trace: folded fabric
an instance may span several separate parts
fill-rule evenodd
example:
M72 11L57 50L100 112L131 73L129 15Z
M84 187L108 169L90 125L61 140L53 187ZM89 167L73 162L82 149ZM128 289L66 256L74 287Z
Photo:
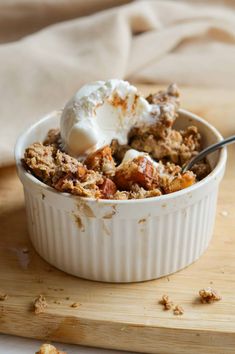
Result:
M84 1L61 0L48 2L50 6L43 13L42 8L46 6L46 2L32 1L30 11L23 2L15 0L15 9L5 1L0 6L0 22L3 29L1 37L0 52L0 121L3 126L0 133L0 166L12 163L14 143L19 133L46 113L55 109L60 109L81 85L90 81L114 78L124 78L133 82L164 83L176 82L180 85L235 88L235 16L232 0L226 6L208 3L155 0L134 1L118 7L103 10L106 6L112 6L115 2L100 1L97 8L97 1L91 1L91 7L84 7ZM37 17L33 12L33 7L40 16L34 24L33 19ZM103 11L84 16L94 11L94 9ZM122 4L128 1L116 1L115 4ZM4 41L4 34L11 42ZM7 21L12 28L8 30ZM41 15L46 12L46 19ZM33 15L30 22L29 14Z

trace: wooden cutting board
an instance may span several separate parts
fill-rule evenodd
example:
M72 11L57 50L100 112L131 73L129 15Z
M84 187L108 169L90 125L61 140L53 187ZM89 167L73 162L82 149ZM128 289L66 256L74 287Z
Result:
M41 259L33 249L29 240L26 227L26 220L22 187L13 168L0 169L0 289L9 295L8 299L0 302L0 332L42 339L46 341L52 340L106 348L111 348L150 353L178 353L182 354L201 353L235 353L235 170L234 166L235 154L235 146L229 148L229 161L225 177L221 185L214 236L208 250L197 262L185 269L168 277L153 281L131 284L106 284L79 279L57 270ZM235 113L234 92L215 90L184 88L182 92L182 107L205 117L217 127L225 136L235 133ZM213 304L201 304L198 299L198 290L210 285L221 293L223 299ZM170 311L164 311L158 302L163 294L168 294L173 301L183 307L186 312L181 316L176 316ZM45 294L48 304L46 312L36 316L32 310L33 299L40 294ZM146 93L159 88L145 86L141 89ZM80 306L76 308L70 307L73 302L80 302Z

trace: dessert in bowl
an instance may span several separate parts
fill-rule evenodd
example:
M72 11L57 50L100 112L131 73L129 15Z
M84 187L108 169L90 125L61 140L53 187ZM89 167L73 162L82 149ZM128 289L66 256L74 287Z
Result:
M51 264L71 274L89 279L113 282L128 282L152 279L166 275L185 267L197 259L208 246L214 225L218 186L224 172L226 160L226 149L215 153L186 173L181 173L181 167L204 147L222 139L218 131L202 119L189 112L179 109L179 94L176 86L172 85L164 92L150 95L146 99L139 94L134 86L120 80L111 80L107 82L98 82L85 86L68 102L63 111L53 112L34 125L19 138L16 146L15 153L19 176L24 186L29 233L33 244L39 254Z

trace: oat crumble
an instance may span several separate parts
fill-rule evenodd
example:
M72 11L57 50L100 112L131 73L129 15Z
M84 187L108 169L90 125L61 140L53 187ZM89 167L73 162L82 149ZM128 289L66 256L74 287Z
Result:
M218 292L210 287L208 287L200 290L199 293L200 299L202 303L210 303L221 300L223 298L217 293Z
M65 354L67 353L57 350L53 345L49 344L43 344L38 352L35 353L38 354Z
M35 314L39 314L45 312L45 310L48 306L48 304L47 304L45 296L41 295L40 295L35 299L34 304L34 312Z
M175 315L183 315L184 314L184 310L182 306L178 305L176 305L173 309L174 316Z
M158 302L164 306L164 310L169 310L171 309L173 305L172 300L171 302L168 295L163 295L161 300Z
M172 127L178 116L179 103L179 92L176 85L170 85L167 90L150 95L146 99L151 104L158 104L159 111L155 122L150 125L132 128L129 133L127 145L120 145L117 140L113 140L110 145L105 146L90 154L81 162L63 151L59 129L50 129L44 142L36 142L28 147L25 151L23 162L28 171L43 182L61 192L65 192L84 197L119 200L138 199L155 197L170 193L189 187L206 176L210 171L209 165L204 161L197 164L189 171L181 174L181 167L201 150L201 135L196 126L188 126L185 130L177 131ZM153 161L145 156L139 156L122 164L123 155L130 149L134 149L138 151L148 153Z

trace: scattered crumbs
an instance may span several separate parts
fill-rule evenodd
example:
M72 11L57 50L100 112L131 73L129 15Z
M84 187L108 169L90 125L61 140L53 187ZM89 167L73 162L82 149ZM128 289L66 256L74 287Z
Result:
M199 292L200 299L202 303L210 303L221 300L223 298L217 293L218 292L210 287L206 287L208 288L201 289Z
M34 312L35 314L39 314L44 312L48 305L46 301L46 300L45 296L41 295L40 295L35 299L34 304Z
M0 292L0 301L4 301L8 299L8 295L4 293Z
M220 213L221 216L227 217L228 215L228 211L226 210L222 210Z
M64 299L69 300L70 300L70 297L67 297Z
M169 297L170 296L164 295L163 295L161 300L158 302L164 306L164 310L170 310L172 308L173 304L170 300Z
M174 305L173 311L174 315L183 315L184 314L184 310L182 306L178 305L176 305L175 307Z
M168 283L170 280L170 278L168 276L167 279Z
M73 303L70 305L70 307L75 308L77 308L81 306L81 304L77 302Z
M210 281L210 284L213 284L213 281Z
M146 222L146 218L142 218L144 219L140 219L138 222L138 224L141 224Z
M57 350L53 345L49 344L43 344L40 348L40 350L35 354L65 354L67 353Z
M29 249L25 247L25 248L22 249L22 252L25 254L29 253Z
M54 300L54 303L57 304L61 304L61 301L57 300Z
M41 195L43 201L45 199L45 195L43 193Z
M48 287L49 290L52 290L57 292L58 291L64 291L64 289L62 288L56 288Z

